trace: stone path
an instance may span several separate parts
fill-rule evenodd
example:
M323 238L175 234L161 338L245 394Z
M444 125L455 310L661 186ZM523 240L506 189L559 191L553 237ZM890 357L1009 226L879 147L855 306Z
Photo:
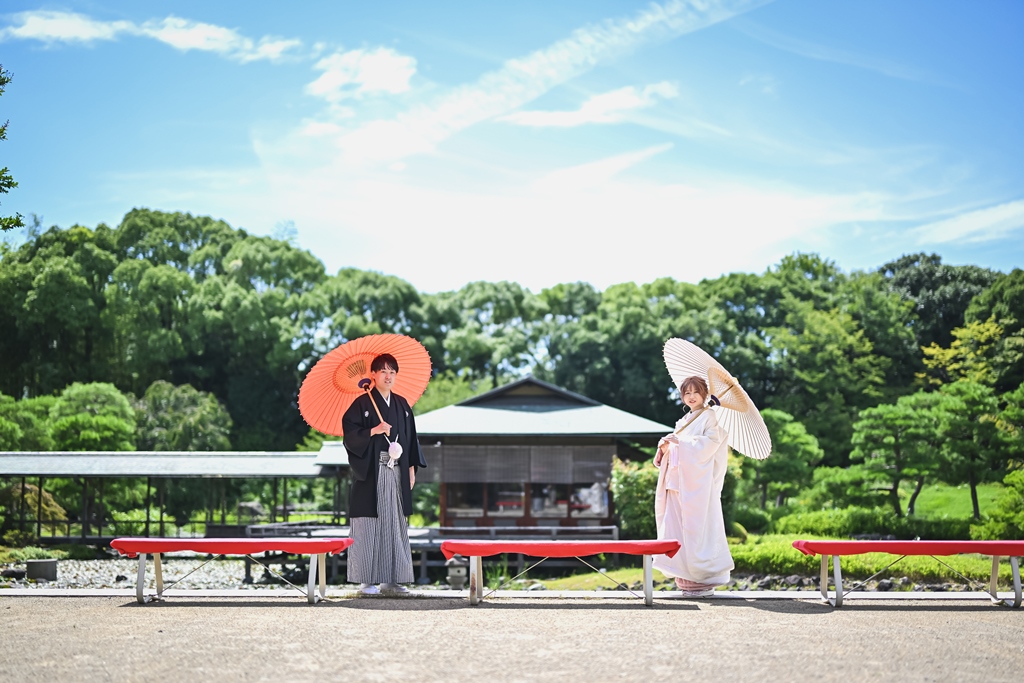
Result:
M0 595L0 678L7 680L113 681L137 680L298 681L570 681L842 681L1018 681L1024 661L1024 611L995 607L983 601L872 599L834 610L814 600L748 599L674 600L659 598L650 609L635 600L597 598L499 597L474 608L455 597L334 599L311 608L298 594L255 592L229 599L183 596L141 607L130 597L49 597Z

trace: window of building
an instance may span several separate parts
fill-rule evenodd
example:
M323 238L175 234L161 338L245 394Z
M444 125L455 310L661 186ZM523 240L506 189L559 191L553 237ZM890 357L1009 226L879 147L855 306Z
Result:
M571 517L590 518L603 518L608 516L608 496L607 485L601 481L588 485L576 484L572 486L572 492L570 498Z
M483 517L484 485L479 483L447 483L446 508L447 514L452 517Z
M503 483L487 484L487 512L489 517L524 517L525 488L523 484Z

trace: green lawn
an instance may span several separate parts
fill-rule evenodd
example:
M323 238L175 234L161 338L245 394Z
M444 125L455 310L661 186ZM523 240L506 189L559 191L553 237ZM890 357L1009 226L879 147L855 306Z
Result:
M925 519L953 518L970 519L973 513L969 485L955 486L936 483L924 487L917 501L915 515ZM984 516L1003 492L1003 486L997 482L978 485L978 494L980 511ZM904 507L913 491L912 483L905 483L900 490L906 495L902 502Z

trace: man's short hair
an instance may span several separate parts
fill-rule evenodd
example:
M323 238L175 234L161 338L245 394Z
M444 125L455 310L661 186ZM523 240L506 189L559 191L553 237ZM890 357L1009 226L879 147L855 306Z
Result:
M393 355L385 353L375 357L371 363L371 372L378 372L385 369L386 367L390 367L397 373L399 370L398 362Z

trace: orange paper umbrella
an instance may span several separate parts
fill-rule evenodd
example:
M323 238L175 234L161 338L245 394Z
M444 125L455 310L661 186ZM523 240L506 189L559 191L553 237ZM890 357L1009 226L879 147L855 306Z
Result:
M431 364L428 352L417 340L407 336L395 334L381 334L362 337L345 343L326 354L309 372L303 381L298 396L299 410L304 420L312 427L326 434L342 436L341 418L356 397L366 392L360 385L360 381L369 378L372 359L381 354L388 353L394 356L400 368L391 391L407 399L411 407L421 397L431 377Z

